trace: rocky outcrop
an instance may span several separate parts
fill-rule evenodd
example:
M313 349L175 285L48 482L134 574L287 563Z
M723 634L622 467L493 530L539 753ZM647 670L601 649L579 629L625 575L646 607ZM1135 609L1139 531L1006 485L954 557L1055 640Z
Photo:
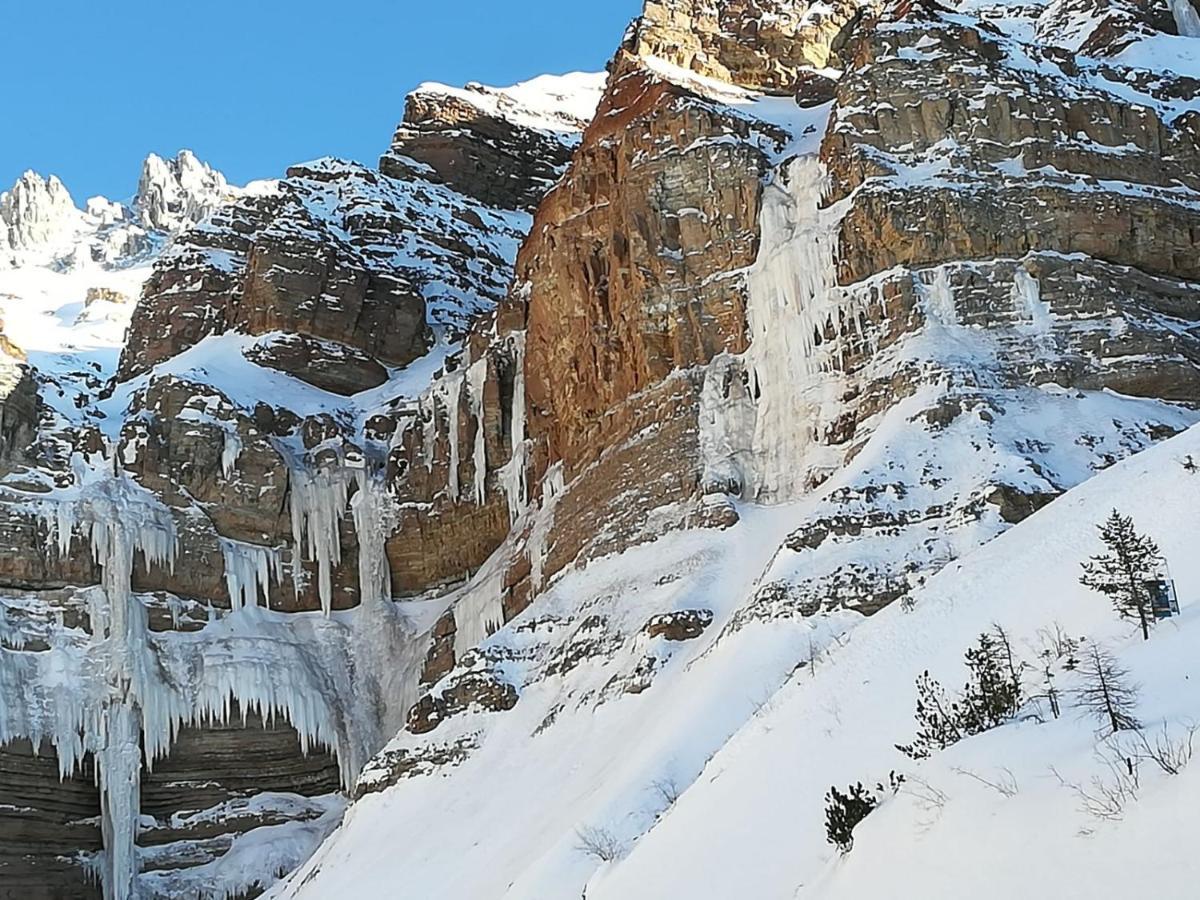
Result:
M528 307L528 396L531 435L546 438L552 459L565 459L569 476L613 442L597 434L602 422L626 399L658 383L675 370L704 364L721 352L739 352L745 348L743 271L753 262L762 177L769 163L763 148L785 137L768 126L667 80L623 53L614 65L607 94L566 177L539 209L532 238L522 249L517 270Z
M807 80L811 71L829 65L832 47L844 27L858 15L859 4L845 0L832 3L790 2L786 0L737 0L716 4L705 0L647 0L642 16L630 27L623 46L634 56L660 58L674 65L723 82L778 93L794 92Z
M559 77L547 76L503 90L472 83L462 90L434 84L423 85L407 97L405 115L393 138L390 150L379 160L382 173L397 178L424 178L446 185L489 206L532 211L561 174L597 102L603 84L601 76L578 74Z

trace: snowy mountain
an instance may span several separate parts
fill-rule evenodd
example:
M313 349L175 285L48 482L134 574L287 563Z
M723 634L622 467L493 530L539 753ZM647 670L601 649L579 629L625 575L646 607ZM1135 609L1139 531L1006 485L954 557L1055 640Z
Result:
M9 255L0 274L7 338L0 351L0 717L0 896L560 898L900 897L1188 895L1199 871L1187 852L1198 776L1188 767L1200 574L1189 562L1200 486L1200 18L1192 1L814 3L792 0L649 0L603 75L547 76L510 87L421 85L376 167L331 158L295 165L280 180L237 190L189 154L147 161L135 201L75 207L61 184L28 175L0 201ZM907 756L922 672L953 690L968 678L963 653L997 624L1008 637L1018 698L999 719L921 760ZM1146 640L1078 579L1114 506L1159 544L1181 604ZM1078 710L1082 653L1101 647L1140 684L1135 729L1106 734ZM845 854L826 842L826 791L861 782L877 795Z

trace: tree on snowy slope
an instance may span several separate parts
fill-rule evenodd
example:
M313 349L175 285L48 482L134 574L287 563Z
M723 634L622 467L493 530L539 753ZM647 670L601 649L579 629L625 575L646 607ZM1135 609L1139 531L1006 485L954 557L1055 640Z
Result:
M1105 725L1113 732L1139 729L1139 723L1134 715L1138 693L1137 687L1130 683L1129 673L1118 664L1113 656L1092 643L1080 665L1081 685L1074 693L1076 704Z
M878 806L887 791L896 794L905 782L905 777L893 771L889 773L887 788L882 783L876 784L876 794L868 790L860 782L849 786L845 794L832 786L826 794L826 824L827 840L845 854L853 847L853 831L862 820Z
M1092 558L1082 564L1084 572L1079 581L1085 586L1109 596L1119 615L1139 620L1144 639L1148 640L1151 621L1151 595L1149 584L1155 579L1158 567L1162 560L1158 547L1150 537L1136 533L1131 516L1122 516L1115 508L1107 521L1099 526L1100 536L1110 552Z
M997 727L1017 715L1024 698L1021 675L1025 665L1016 663L1007 634L997 626L993 632L981 634L976 645L966 651L965 660L970 676L960 696L951 700L940 683L926 671L916 681L918 697L916 707L917 737L911 744L895 746L913 759L926 759L933 751L944 749L965 737Z

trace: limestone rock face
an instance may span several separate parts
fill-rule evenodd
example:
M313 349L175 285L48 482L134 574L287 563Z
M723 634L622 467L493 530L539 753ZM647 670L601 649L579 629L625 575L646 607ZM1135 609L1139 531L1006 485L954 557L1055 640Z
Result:
M737 85L779 93L794 92L809 70L828 66L833 45L841 30L856 16L859 4L848 0L826 3L797 2L793 0L734 0L718 4L706 0L649 0L641 17L631 27L625 38L625 49L637 56L652 56L697 73Z
M579 74L559 77L547 76L503 90L472 83L462 90L434 84L423 85L407 97L405 115L394 136L389 150L380 161L380 170L391 177L423 177L448 186L493 207L533 210L564 169L580 133L590 119L604 84L602 76Z
M626 398L658 383L675 370L704 364L721 351L740 352L745 346L743 283L739 274L753 262L762 177L768 165L765 149L783 136L655 73L624 53L616 61L603 104L565 178L540 207L531 239L523 248L517 267L528 305L528 396L531 433L547 437L552 457L566 460L570 471L608 444L595 433L603 418Z

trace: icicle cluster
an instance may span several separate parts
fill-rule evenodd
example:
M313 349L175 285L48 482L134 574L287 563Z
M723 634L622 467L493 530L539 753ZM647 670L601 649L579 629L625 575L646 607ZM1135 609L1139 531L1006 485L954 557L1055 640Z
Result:
M221 537L219 541L223 557L226 581L232 608L235 612L243 607L257 605L260 592L263 605L269 607L270 586L273 579L277 584L282 580L283 572L282 551L278 548L272 548Z
M316 561L318 568L318 591L323 612L328 615L332 608L332 572L341 562L340 524L347 508L350 474L343 467L325 467L314 472L298 467L290 470L290 514L294 544L293 575L298 589L301 573L299 557L303 551L309 561Z

